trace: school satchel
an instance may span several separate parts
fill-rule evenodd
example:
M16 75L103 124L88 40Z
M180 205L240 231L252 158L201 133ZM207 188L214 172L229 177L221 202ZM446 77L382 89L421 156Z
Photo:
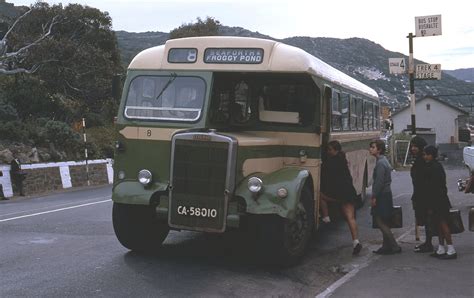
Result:
M461 216L461 213L459 209L450 209L449 213L449 217L448 224L450 231L451 234L458 234L464 232L464 227ZM438 236L438 227L433 224L432 228L433 236Z
M392 211L391 217L390 218L390 222L388 223L390 228L402 228L403 226L403 221L402 210L401 206L393 206ZM372 221L372 228L378 228L378 226L373 216Z

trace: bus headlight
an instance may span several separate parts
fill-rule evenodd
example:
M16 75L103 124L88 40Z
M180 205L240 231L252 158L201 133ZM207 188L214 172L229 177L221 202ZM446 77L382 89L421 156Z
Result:
M251 177L248 181L248 187L249 191L255 194L259 193L261 191L263 187L263 183L261 179L257 177Z
M147 185L152 181L152 175L150 171L145 169L142 169L138 174L138 179L140 183L146 186Z

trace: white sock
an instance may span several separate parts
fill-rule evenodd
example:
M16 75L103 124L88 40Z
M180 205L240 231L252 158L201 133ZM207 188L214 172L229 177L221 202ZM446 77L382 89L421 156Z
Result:
M360 243L358 239L354 239L356 240L353 240L353 247L354 249L357 245L358 244Z
M329 216L325 216L327 217L323 217L322 220L322 221L326 223L330 223L331 221Z
M447 254L450 255L454 254L456 253L455 249L453 245L447 245Z
M446 252L445 248L444 246L440 244L438 247L438 249L436 253L439 255L441 254L445 254Z

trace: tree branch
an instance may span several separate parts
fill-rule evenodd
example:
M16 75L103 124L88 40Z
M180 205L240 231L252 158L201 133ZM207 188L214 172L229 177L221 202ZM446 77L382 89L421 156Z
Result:
M8 31L7 31L2 40L2 43L3 41L6 45L7 38L8 36L14 28L19 21L25 17L30 13L32 12L32 9L30 9L22 15L17 19L15 21Z
M41 36L36 40L32 43L25 46L21 48L15 52L10 53L6 53L3 57L10 58L15 56L19 56L21 53L34 46L35 46L45 39L49 36L51 35L51 31L54 25L58 23L59 21L58 22L59 15L56 15L51 21L51 22L48 27L48 31L47 32L43 31L43 35Z
M14 74L23 73L31 74L35 72L39 69L41 65L40 64L36 64L38 65L34 65L31 69L19 68L17 68L9 70L1 68L0 69L0 76L1 74L6 75L10 75Z

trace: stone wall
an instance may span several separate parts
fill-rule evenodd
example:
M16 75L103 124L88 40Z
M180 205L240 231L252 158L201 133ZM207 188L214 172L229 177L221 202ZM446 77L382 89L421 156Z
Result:
M26 173L26 177L23 183L23 191L25 195L31 195L51 192L57 190L74 187L78 187L92 185L112 184L113 180L112 160L107 160L96 160L88 161L87 166L84 161L80 162L66 162L38 164L21 164L21 170ZM10 173L10 165L0 165L0 171L3 173L0 176L0 183L2 186L4 197L11 197L19 194L19 191L12 181Z
M89 179L90 185L95 185L108 184L107 169L103 164L92 164L88 165L89 171L88 176L89 174ZM85 165L80 165L76 166L70 166L69 168L71 180L73 186L87 186L87 170Z
M31 169L23 170L26 174L26 178L23 182L23 190L25 194L31 194L47 192L62 189L63 187L61 179L60 172L58 167L50 167L48 168ZM16 194L19 192L13 183L14 194Z

